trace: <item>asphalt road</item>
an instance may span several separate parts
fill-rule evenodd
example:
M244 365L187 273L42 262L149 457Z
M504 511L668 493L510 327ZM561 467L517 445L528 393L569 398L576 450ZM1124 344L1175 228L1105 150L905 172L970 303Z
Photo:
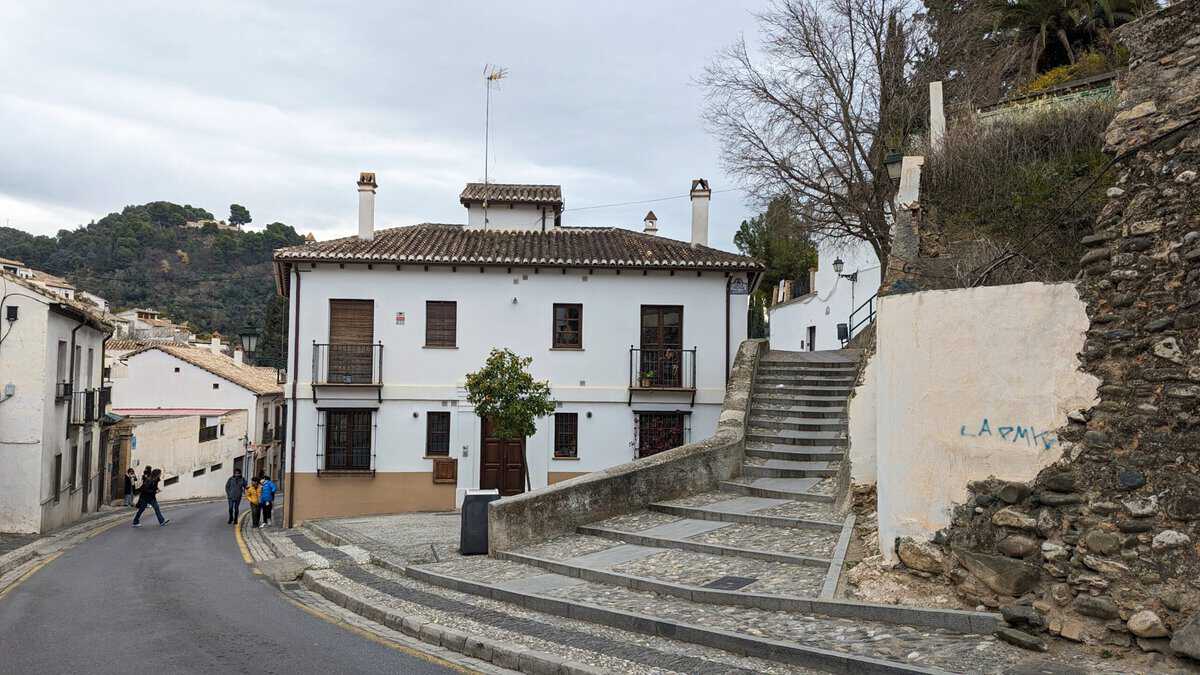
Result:
M139 529L121 524L75 546L0 599L0 673L256 673L448 673L453 671L369 640L302 611L254 573L242 559L222 503L182 506L164 512L171 524L160 528L149 509Z

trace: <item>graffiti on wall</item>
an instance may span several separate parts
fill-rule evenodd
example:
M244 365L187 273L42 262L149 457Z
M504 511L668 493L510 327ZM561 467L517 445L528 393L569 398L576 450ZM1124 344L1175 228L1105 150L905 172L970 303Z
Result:
M1057 437L1054 431L1049 430L1038 432L1035 427L1028 425L1000 425L994 426L990 423L988 418L983 418L978 425L961 425L960 435L967 437L981 437L996 438L1006 442L1015 443L1023 442L1030 447L1040 447L1047 450L1052 448L1058 441Z

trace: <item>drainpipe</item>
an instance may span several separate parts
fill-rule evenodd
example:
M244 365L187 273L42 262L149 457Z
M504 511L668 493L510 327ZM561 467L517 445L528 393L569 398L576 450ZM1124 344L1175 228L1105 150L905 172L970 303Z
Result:
M294 291L295 297L292 336L292 365L291 376L292 384L290 416L290 479L287 491L287 501L286 517L288 529L294 527L294 509L296 486L296 443L298 410L297 405L298 369L298 358L301 278L298 266L294 266L295 278L295 286Z
M728 385L728 379L730 371L730 345L729 347L731 329L730 322L731 303L730 302L730 292L732 277L726 277L725 298L725 384Z

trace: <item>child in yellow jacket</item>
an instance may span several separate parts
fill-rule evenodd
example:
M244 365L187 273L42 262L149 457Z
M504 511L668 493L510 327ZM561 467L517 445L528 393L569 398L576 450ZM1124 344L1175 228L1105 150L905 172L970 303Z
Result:
M253 527L258 528L259 526L261 514L261 505L260 501L261 493L259 478L255 477L245 489L245 495L250 504L252 516Z

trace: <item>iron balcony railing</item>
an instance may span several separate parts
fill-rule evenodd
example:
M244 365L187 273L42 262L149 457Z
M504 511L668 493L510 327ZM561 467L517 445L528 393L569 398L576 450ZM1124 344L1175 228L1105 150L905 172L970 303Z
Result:
M313 342L313 383L329 385L382 385L382 343L372 344L324 344Z
M675 348L640 348L631 346L629 358L629 389L656 390L694 390L696 386L696 348L689 349Z
M70 397L71 393L71 383L67 381L57 382L55 386L55 399L56 403L67 401Z
M98 406L100 398L98 389L87 389L71 393L71 401L70 424L75 425L85 425L94 423L99 417Z

